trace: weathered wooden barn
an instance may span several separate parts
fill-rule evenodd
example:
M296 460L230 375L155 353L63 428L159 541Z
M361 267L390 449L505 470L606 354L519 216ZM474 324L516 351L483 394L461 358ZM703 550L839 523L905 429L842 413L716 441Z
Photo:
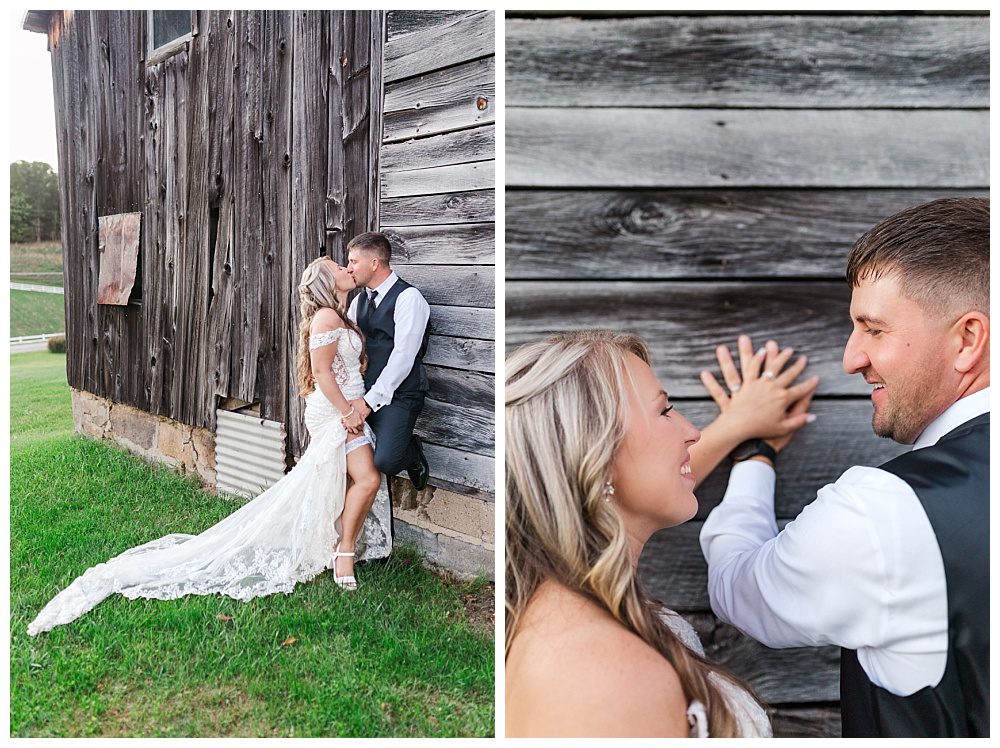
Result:
M307 439L294 373L298 320L297 282L306 264L323 254L345 263L345 245L357 233L380 228L392 237L395 270L421 290L432 307L427 362L432 387L418 428L432 469L429 488L418 495L404 478L393 481L397 539L416 541L432 561L465 573L492 573L494 539L494 15L484 11L76 11L28 11L23 27L48 34L56 105L66 296L68 374L78 431L114 438L138 453L197 471L206 483L249 492L278 478L303 450Z
M651 343L655 369L681 412L703 427L717 411L697 378L701 368L715 368L714 347L746 332L760 345L770 336L810 356L810 371L822 375L813 410L818 416L781 456L776 503L780 526L795 517L820 487L852 465L876 465L901 451L899 446L871 435L867 386L841 371L841 351L851 329L848 311L850 291L843 279L846 256L855 238L880 219L905 207L942 196L984 194L988 186L989 18L984 14L718 14L634 15L619 12L593 15L509 14L506 20L506 245L506 349L551 332L584 327L610 327L640 333ZM708 608L705 565L697 540L703 519L723 494L729 466L723 466L699 490L701 509L694 521L655 535L639 564L644 579L667 604L684 613L701 633L708 655L746 677L773 708L776 735L840 735L838 650L832 649L769 650L717 621Z

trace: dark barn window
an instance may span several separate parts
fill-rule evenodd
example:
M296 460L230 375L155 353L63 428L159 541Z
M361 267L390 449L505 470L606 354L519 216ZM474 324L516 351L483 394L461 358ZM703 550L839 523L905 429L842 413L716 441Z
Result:
M152 10L147 12L148 22L147 36L148 42L148 63L157 62L181 50L192 37L194 32L192 20L192 10Z

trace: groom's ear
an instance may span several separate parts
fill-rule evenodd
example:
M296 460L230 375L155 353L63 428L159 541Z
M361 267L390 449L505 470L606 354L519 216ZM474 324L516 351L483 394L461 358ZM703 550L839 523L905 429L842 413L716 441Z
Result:
M965 314L957 321L954 329L959 337L958 352L954 363L956 371L964 374L968 373L980 364L984 359L988 362L989 344L989 316L979 311L973 311Z

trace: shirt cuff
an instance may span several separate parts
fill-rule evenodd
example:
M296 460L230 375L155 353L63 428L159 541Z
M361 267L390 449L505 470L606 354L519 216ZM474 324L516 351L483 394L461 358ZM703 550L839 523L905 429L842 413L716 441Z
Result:
M722 501L732 504L755 504L765 503L773 509L773 504L776 481L776 476L774 468L765 462L757 460L745 460L734 465L731 471L728 486Z
M389 403L377 393L373 391L370 391L362 397L374 413Z

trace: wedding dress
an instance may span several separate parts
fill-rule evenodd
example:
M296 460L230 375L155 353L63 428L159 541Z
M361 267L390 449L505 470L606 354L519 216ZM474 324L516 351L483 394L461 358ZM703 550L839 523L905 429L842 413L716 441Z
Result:
M346 486L346 454L349 449L374 440L366 423L365 435L347 442L347 433L337 410L317 388L306 397L305 422L312 440L295 467L276 484L200 535L172 534L131 549L90 569L49 602L27 629L32 636L77 619L114 592L129 598L174 599L189 595L221 594L242 601L279 592L290 593L296 585L334 567L333 550L338 541ZM365 394L360 368L361 338L356 332L343 328L310 336L310 349L339 342L332 366L336 381L346 399L353 400ZM359 561L385 557L391 552L391 507L383 491L365 521L357 549Z
M770 722L765 711L750 694L727 679L721 677L711 672L708 676L726 701L737 722L740 735L744 737L772 737L772 732ZM660 618L689 649L704 657L705 653L697 633L690 623L677 613L663 606L660 610ZM703 704L695 699L688 707L687 714L690 730L690 737L709 737L707 713Z

